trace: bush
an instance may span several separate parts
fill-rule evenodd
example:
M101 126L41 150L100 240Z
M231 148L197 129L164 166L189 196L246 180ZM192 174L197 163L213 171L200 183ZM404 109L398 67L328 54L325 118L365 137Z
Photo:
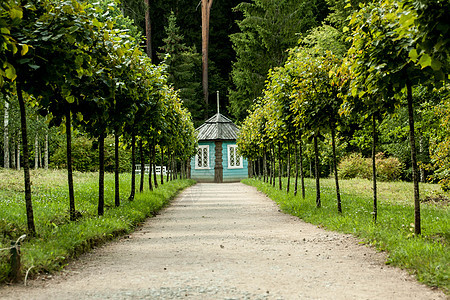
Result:
M98 170L98 148L94 141L84 136L78 136L72 139L72 161L74 170L82 172L94 172ZM114 172L114 137L108 136L105 140L105 172ZM64 144L57 149L51 158L50 168L66 168L66 155L67 157L66 145ZM131 171L131 154L129 150L125 150L119 146L119 172Z
M375 158L375 160L377 171L377 179L384 181L394 181L399 180L404 168L403 164L395 157L391 157L385 158L383 153L378 153ZM369 165L372 167L372 164Z
M367 164L367 159L363 158L361 154L357 153L353 153L341 160L338 169L338 174L340 178L345 179L349 179L359 177L364 178L368 178L370 171L370 165Z
M363 158L361 154L357 153L352 153L341 161L338 167L338 176L343 179L359 178L372 179L372 158ZM403 164L395 157L386 158L383 153L378 153L375 158L375 162L377 170L377 179L381 181L392 181L399 180L404 168Z

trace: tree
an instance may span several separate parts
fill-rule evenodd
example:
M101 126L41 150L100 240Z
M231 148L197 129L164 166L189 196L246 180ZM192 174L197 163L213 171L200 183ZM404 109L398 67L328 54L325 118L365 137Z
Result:
M208 108L208 99L209 95L208 86L208 61L209 31L210 13L213 2L213 0L201 0L202 18L202 80L203 92L204 100L206 108ZM207 118L207 115L204 117Z
M421 234L421 225L418 168L416 154L415 126L412 88L426 78L427 69L421 70L407 57L416 44L413 35L399 35L401 14L398 10L398 3L394 0L386 0L367 4L353 14L350 24L353 33L352 44L349 54L352 60L353 75L355 84L351 87L352 95L360 97L381 97L389 101L394 101L393 93L396 97L406 96L409 125L409 136L411 151L412 176L414 188L415 234Z
M175 89L179 91L179 96L182 100L186 108L190 110L196 123L204 122L205 108L198 100L201 96L201 82L196 78L200 78L199 73L201 62L201 57L197 52L195 47L188 47L184 42L184 36L180 33L180 29L177 25L177 20L173 10L168 18L168 22L165 28L166 37L163 39L164 45L160 47L161 52L157 53L159 59L167 65L168 81Z
M327 5L322 0L310 1L298 1L290 0L276 1L272 0L268 1L257 0L252 3L243 2L234 9L243 14L244 19L237 22L241 32L230 35L237 58L233 65L231 74L234 86L229 92L230 100L230 112L239 120L243 120L253 100L261 96L267 75L269 70L282 65L288 57L286 50L297 45L299 38L310 29L318 25L326 17Z

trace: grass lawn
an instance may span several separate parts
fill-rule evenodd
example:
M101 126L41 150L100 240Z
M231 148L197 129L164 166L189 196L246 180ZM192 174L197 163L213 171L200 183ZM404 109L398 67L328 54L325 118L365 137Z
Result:
M378 221L375 225L371 213L373 209L372 190L372 182L364 179L341 180L340 185L343 213L338 215L334 179L321 179L321 192L322 208L315 208L315 181L311 179L305 179L306 197L302 199L300 190L297 196L293 196L293 182L290 194L286 193L286 179L283 180L283 192L268 184L255 179L245 179L244 183L256 187L267 195L278 204L283 211L309 222L331 230L353 234L382 251L387 251L388 255L387 263L406 269L417 276L418 280L434 287L438 287L448 294L450 290L450 249L449 245L450 235L450 211L448 199L449 194L444 194L438 185L430 184L420 184L421 198L426 200L421 206L422 230L422 236L414 236L414 219L413 188L412 183L402 182L378 182ZM428 201L433 199L437 201Z
M143 193L136 192L135 200L131 202L127 200L130 193L131 183L131 174L120 174L120 191L121 207L114 208L114 174L105 174L105 215L97 218L98 188L98 173L74 173L76 210L82 214L82 218L75 222L70 222L68 216L69 207L67 181L67 172L63 170L31 171L32 189L32 198L37 236L33 238L27 237L21 246L22 274L30 268L31 275L41 272L49 272L61 269L69 260L90 249L95 246L122 234L129 232L141 222L162 208L181 190L195 183L191 180L178 180L164 184L152 192L148 191L148 176L145 181L146 185ZM15 240L27 231L23 181L23 172L11 170L0 169L0 249L9 247L11 241ZM10 269L9 258L9 251L2 250L0 254L0 282L7 282ZM138 186L140 177L136 176Z

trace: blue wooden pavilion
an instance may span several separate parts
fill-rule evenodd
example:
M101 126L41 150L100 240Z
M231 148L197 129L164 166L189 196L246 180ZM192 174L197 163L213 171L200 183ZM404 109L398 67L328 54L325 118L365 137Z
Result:
M196 130L198 137L198 142L199 146L196 155L191 161L191 178L199 182L214 182L218 183L227 182L235 182L248 177L248 161L238 154L236 141L239 130L237 126L229 119L218 112L199 127Z

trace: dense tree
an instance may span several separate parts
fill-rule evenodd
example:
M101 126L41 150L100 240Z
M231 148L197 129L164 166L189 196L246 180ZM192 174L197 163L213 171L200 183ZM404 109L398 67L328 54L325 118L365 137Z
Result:
M288 56L286 50L297 45L299 38L312 28L320 24L326 16L328 6L322 1L295 1L291 0L277 1L265 1L257 0L252 3L243 2L234 9L244 14L244 19L238 22L241 32L230 35L237 58L233 64L232 77L234 88L230 89L230 110L237 119L242 120L245 116L253 100L262 95L265 80L269 70L283 64Z

